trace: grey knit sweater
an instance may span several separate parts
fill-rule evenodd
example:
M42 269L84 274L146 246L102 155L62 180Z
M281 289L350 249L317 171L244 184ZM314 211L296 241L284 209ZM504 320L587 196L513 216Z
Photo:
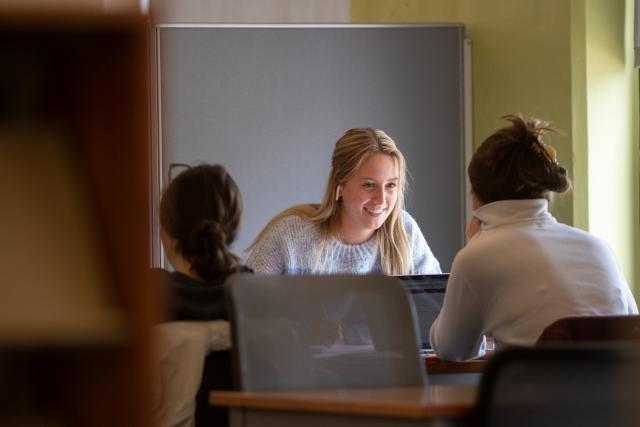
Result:
M316 224L303 217L292 215L283 218L274 224L252 250L246 264L257 273L268 274L285 274L289 275L312 274L321 240L320 230ZM380 262L377 237L375 236L360 244L344 244L336 239L332 239L326 260L317 273L324 274L383 274ZM403 211L403 219L413 255L413 262L411 274L432 274L441 272L439 264L426 242L417 223L407 212Z

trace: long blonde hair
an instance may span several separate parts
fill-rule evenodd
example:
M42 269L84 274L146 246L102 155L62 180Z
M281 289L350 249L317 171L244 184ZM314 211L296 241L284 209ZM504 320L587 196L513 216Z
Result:
M331 258L329 251L333 227L339 216L341 203L336 198L337 188L355 175L365 160L376 154L390 155L397 162L399 179L397 200L391 213L382 226L376 231L382 268L383 272L388 275L409 274L413 263L413 259L409 241L403 222L404 197L407 184L405 159L393 140L384 131L370 128L356 128L348 130L337 142L333 152L330 171L324 195L320 204L300 204L292 206L273 217L258 235L249 248L250 251L274 224L284 217L294 215L306 218L316 223L319 227L322 238L313 268L315 273Z

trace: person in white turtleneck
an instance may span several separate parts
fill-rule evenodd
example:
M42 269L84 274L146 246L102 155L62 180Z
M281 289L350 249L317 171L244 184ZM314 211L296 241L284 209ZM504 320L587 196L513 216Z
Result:
M555 150L541 141L544 132L550 130L546 122L534 119L526 121L520 117L507 116L512 125L499 130L484 141L472 158L468 170L472 189L473 217L467 229L468 244L455 256L442 310L430 329L430 342L437 355L444 360L468 360L483 354L485 336L494 337L497 350L506 346L529 346L534 344L546 326L563 317L581 315L638 314L638 308L610 247L601 239L582 230L557 222L548 209L550 194L566 192L572 186L565 168L558 163Z

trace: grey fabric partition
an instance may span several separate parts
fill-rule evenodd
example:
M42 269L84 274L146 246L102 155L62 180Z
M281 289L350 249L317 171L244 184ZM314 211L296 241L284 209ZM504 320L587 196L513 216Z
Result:
M371 127L383 129L394 139L406 157L410 175L407 209L416 219L444 271L448 271L455 254L463 244L465 207L464 172L463 44L464 27L457 25L358 26L165 26L157 28L159 119L160 185L165 184L169 163L176 162L194 164L205 162L223 164L236 179L244 196L245 210L241 232L234 248L240 256L259 231L274 214L295 203L319 202L323 194L334 143L348 128Z

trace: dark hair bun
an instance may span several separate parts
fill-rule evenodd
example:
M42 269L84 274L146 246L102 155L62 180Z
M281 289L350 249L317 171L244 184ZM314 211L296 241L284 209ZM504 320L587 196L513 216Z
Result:
M568 190L571 186L571 182L568 177L566 168L559 164L554 164L551 168L547 181L545 182L547 190L558 193L562 193Z
M194 230L192 238L193 246L197 252L209 250L214 247L226 244L226 234L221 224L209 220L205 220L197 227Z
M542 137L546 132L553 131L545 121L536 119L525 120L518 116L503 117L511 122L511 126L500 129L487 138L476 151L468 167L468 172L473 192L484 203L513 199L530 199L548 197L549 192L561 193L571 188L571 182L567 175L567 170L557 162L555 148L543 144Z

